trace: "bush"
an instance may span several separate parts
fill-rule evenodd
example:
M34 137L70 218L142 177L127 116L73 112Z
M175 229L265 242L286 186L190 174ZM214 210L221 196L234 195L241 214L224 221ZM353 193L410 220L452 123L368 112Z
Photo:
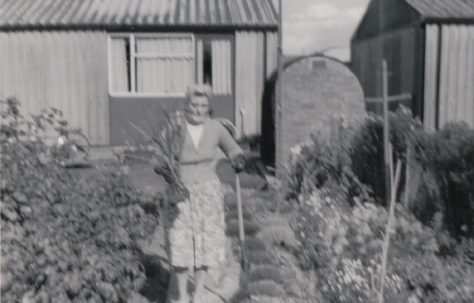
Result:
M89 183L74 177L60 165L59 157L46 144L37 120L29 120L21 116L17 102L9 100L4 102L7 107L2 113L2 121L0 142L2 150L1 212L2 302L28 302L32 301L55 302L89 301L102 302L126 302L128 297L139 289L145 277L143 268L139 262L137 241L148 236L157 224L156 216L145 212L142 206L153 203L153 199L140 196L129 184L121 172L111 172L104 177Z
M339 201L320 191L315 191L312 195L304 198L301 204L299 221L294 224L296 233L302 244L299 249L302 254L298 256L304 263L304 268L313 270L317 273L319 284L318 286L326 300L342 302L375 302L380 284L382 249L388 215L385 209L372 203L355 201L354 207L348 209L346 201ZM423 225L419 222L401 206L397 206L393 232L390 245L384 298L386 302L444 302L448 300L452 302L468 302L474 298L474 289L470 285L472 279L467 277L474 271L474 264L461 256L466 254L452 250L450 255L443 257L442 252L448 244L441 241L446 235ZM456 284L451 282L451 275L457 275ZM468 244L462 251L469 251Z
M233 209L226 212L225 219L227 223L230 219L231 220L238 218L238 213L237 208L233 208ZM251 214L247 209L243 209L242 214L244 220L250 220L252 219L252 215Z
M249 237L245 239L245 244L247 249L249 250L262 251L266 249L266 247L264 243L259 239L255 237Z
M273 281L278 284L283 285L284 285L284 279L279 269L272 266L266 265L262 265L260 266L256 266L251 269L249 275L249 279L252 283L261 280L269 280Z
M449 123L440 131L434 134L416 133L414 141L415 159L424 171L428 171L434 178L420 185L433 190L421 192L424 196L415 196L416 202L426 205L426 209L432 208L436 211L441 211L444 217L444 225L454 236L474 236L474 129L470 128L464 123ZM418 208L417 213L425 221L431 219L424 216L425 208ZM429 201L423 201L422 198Z
M226 234L230 236L237 237L239 236L239 224L238 219L230 219L227 223ZM252 236L259 232L260 228L255 222L249 221L244 221L244 229L245 235L250 236Z
M274 265L278 263L272 255L265 251L249 251L247 254L247 258L249 263L253 265Z
M401 191L406 191L410 208L417 218L426 224L431 224L437 212L442 214L444 226L453 236L474 236L474 130L463 123L449 123L436 133L427 133L421 127L420 123L403 109L389 115L390 127L390 141L393 147L393 158L402 160L405 168L401 175ZM369 117L359 128L343 127L339 137L326 141L314 136L311 142L294 151L295 159L290 167L288 178L289 198L296 199L298 195L311 192L315 189L324 189L331 192L332 197L339 196L352 204L352 197L359 196L366 198L370 196L377 204L385 205L385 181L383 147L383 123L379 117ZM410 169L410 189L404 189L407 165ZM411 150L411 155L407 159L407 149Z
M259 281L253 282L249 285L248 290L249 294L257 296L283 297L285 294L283 287L271 280L261 280Z
M381 205L385 205L385 185L384 162L383 139L383 121L380 117L370 116L354 134L350 144L349 153L352 171L363 184L368 185L373 193L373 196ZM390 134L390 141L392 145L394 154L394 159L400 159L405 161L407 147L411 139L414 135L414 131L421 129L421 124L412 118L409 112L402 108L395 113L389 114Z
M355 129L347 128L342 128L338 138L332 138L329 140L315 136L312 136L311 140L300 146L293 148L286 181L287 185L287 199L296 199L299 195L313 191L315 189L322 188L331 189L333 193L349 200L350 197L357 195L363 195L367 189L365 185L361 183L352 170L352 161L350 157L351 141Z

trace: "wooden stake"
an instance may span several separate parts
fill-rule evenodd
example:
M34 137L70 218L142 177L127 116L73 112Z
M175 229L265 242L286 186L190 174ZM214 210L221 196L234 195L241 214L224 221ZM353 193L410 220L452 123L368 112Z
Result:
M410 181L411 170L410 165L411 167L411 156L412 150L410 142L407 147L406 158L406 165L405 184L404 204L405 207L408 207L408 205L410 194L410 185L411 179Z
M278 0L278 36L277 59L277 68L276 107L276 117L275 121L276 125L275 129L276 133L276 153L275 157L276 161L277 161L275 165L277 170L275 176L281 180L284 176L284 164L283 164L286 159L282 159L281 151L283 147L282 142L283 138L282 133L282 102L283 68L283 54L282 47L283 43L282 28L282 13L283 5L282 0Z
M391 184L390 161L389 135L389 126L388 115L389 111L388 104L388 84L387 65L386 60L382 60L382 74L383 80L382 87L383 109L383 133L384 155L384 159L385 181L385 187L386 191L385 200L387 207L389 204L391 195L390 190Z
M394 216L394 211L396 200L396 195L398 188L400 175L401 165L401 161L397 160L394 182L391 186L393 186L391 194L390 205L387 225L385 235L383 248L382 263L382 268L380 282L380 287L378 295L378 302L383 303L384 301L383 295L384 295L385 278L386 274L388 258L388 252L390 244L390 234L391 234L395 219Z
M236 184L237 206L238 212L239 234L240 249L241 259L241 265L244 270L248 269L247 268L247 262L245 248L245 233L243 219L242 202L241 191L240 178L237 172L236 174Z

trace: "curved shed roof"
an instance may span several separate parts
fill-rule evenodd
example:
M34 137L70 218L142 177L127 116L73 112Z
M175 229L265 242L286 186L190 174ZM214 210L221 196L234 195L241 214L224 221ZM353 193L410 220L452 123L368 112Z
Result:
M109 29L127 27L143 28L188 27L237 28L277 28L277 14L270 0L0 0L0 29L81 28L98 28Z

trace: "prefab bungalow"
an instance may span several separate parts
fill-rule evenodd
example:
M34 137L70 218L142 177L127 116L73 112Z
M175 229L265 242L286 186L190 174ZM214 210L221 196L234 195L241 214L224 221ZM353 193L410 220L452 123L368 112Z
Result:
M162 118L160 108L171 109L184 104L186 87L193 83L207 83L212 86L213 96L210 103L214 116L224 117L236 124L239 136L260 134L261 102L265 79L275 70L277 49L277 14L270 0L0 0L0 99L15 95L22 104L23 110L34 113L49 106L61 109L72 126L81 128L93 145L118 145L137 138L138 134L131 126L131 122L147 131Z
M414 114L422 119L426 129L431 130L440 129L447 121L464 121L474 128L474 0L372 0L352 38L351 47L353 70L358 77L369 100L382 95L382 58L388 62L388 92L395 104L401 102L411 108ZM382 104L367 103L368 108L380 112Z

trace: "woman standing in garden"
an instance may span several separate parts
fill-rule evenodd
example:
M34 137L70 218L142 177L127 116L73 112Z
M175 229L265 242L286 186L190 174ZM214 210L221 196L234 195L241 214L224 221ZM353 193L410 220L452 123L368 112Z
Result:
M200 300L204 283L204 275L208 268L220 267L225 260L225 229L223 195L220 183L215 171L218 153L218 148L222 150L230 160L235 171L240 172L246 163L242 150L229 133L218 120L209 117L209 102L210 86L193 86L188 89L188 97L183 120L180 124L181 143L179 161L179 177L185 187L184 195L169 195L168 200L176 205L178 211L177 215L168 227L168 238L170 262L176 274L179 296L178 300L173 302L186 303L190 300L187 291L187 278L189 269L194 268L195 291L193 297L193 303L203 302Z

